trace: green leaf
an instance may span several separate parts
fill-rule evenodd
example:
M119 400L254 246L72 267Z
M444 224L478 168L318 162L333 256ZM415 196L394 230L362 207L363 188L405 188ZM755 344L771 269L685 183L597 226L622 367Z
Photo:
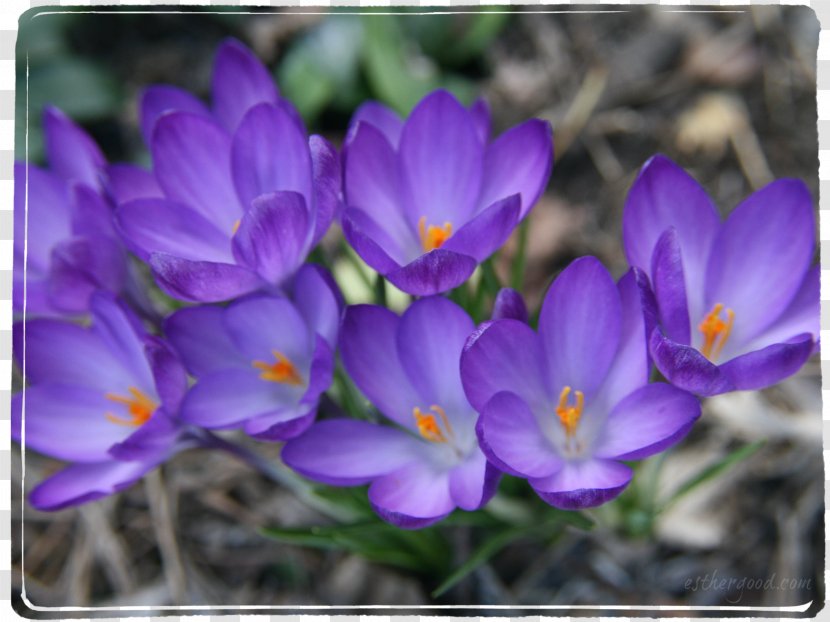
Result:
M74 57L60 59L46 65L31 69L29 80L29 100L30 120L33 114L38 114L45 104L54 104L75 121L81 122L100 118L117 112L122 102L121 86L112 73L103 66L88 60Z
M262 531L263 535L283 543L330 550L342 550L361 555L368 560L427 574L439 572L449 563L449 547L442 535L436 529L427 529L410 532L376 520L356 524L332 526L315 526L308 528L267 528Z
M511 268L510 286L517 291L522 291L525 273L526 265L527 244L529 225L529 219L525 218L519 226L518 247Z
M350 16L330 16L292 46L281 61L277 69L277 80L284 95L293 101L307 122L312 122L335 97L357 106L356 95L358 91L358 71L362 39L362 22Z
M570 512L559 510L552 510L547 520L526 525L506 528L487 539L471 554L469 558L447 577L431 594L434 599L441 596L471 573L484 564L507 545L519 539L526 538L546 538L560 531L568 524L584 529L590 529L593 525L592 521L578 512Z
M731 452L721 459L708 466L695 475L690 478L679 487L662 506L661 511L664 510L672 504L699 486L716 477L724 473L736 465L746 460L756 453L765 444L765 440L760 440L755 442L741 447Z

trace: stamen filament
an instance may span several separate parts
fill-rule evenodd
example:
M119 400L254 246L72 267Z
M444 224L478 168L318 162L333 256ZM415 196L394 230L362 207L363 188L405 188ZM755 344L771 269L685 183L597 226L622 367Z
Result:
M419 220L418 225L419 236L423 250L427 252L441 247L452 234L452 225L450 221L445 222L443 226L432 225L426 226L426 216L422 216Z
M303 380L293 363L284 355L276 350L271 350L276 362L272 363L257 360L252 362L252 366L263 371L259 377L263 380L295 386L304 384Z
M433 414L426 414L418 407L413 407L413 414L419 432L423 438L431 442L440 443L454 442L455 438L454 433L444 409L437 405L431 405L430 410ZM442 429L435 417L436 414L440 417L444 429Z
M126 406L129 416L128 418L119 416L107 411L105 415L107 420L118 425L139 426L143 424L150 419L158 406L151 398L136 387L132 386L128 388L131 397L123 396L112 393L105 394L105 398L116 403Z
M569 405L569 398L571 391L571 386L565 386L560 393L559 402L555 412L559 418L560 422L564 428L568 439L574 436L584 408L584 394L580 391L575 391L575 405Z
M716 303L710 312L704 317L703 321L699 324L698 329L703 335L704 340L701 350L702 354L712 361L717 360L720 355L731 332L734 322L735 315L732 309L725 310L727 316L726 320L721 319L720 314L724 309L723 303Z

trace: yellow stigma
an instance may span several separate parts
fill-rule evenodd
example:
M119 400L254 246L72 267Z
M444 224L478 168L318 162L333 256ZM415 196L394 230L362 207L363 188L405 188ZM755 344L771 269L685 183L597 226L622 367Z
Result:
M452 234L452 224L446 221L443 226L432 225L426 226L426 217L422 216L419 220L418 225L419 235L423 250L427 252L441 247Z
M128 390L131 397L123 396L112 393L105 394L105 398L111 401L121 404L125 406L128 414L128 418L117 416L110 412L105 413L105 417L111 422L116 424L134 426L138 427L148 421L158 406L151 398L132 385Z
M571 386L565 386L561 391L558 405L556 409L556 413L561 423L564 428L568 439L574 436L584 408L584 394L580 391L575 391L575 405L569 405L569 398L571 391Z
M293 363L283 354L275 350L271 351L275 359L275 363L269 363L257 360L252 362L252 366L263 371L259 377L263 380L295 386L302 385L303 380Z
M232 230L232 235L235 235L240 227L241 221L242 220L238 219L233 223Z
M429 441L437 443L446 443L451 440L454 440L454 434L444 409L436 405L432 405L429 410L434 414L426 414L418 407L413 408L413 414L419 432L423 438ZM444 429L441 428L435 414L439 416Z
M701 350L702 354L712 361L717 360L731 332L733 326L735 314L732 309L726 309L727 320L721 319L720 314L724 309L723 303L717 303L698 326L698 330L703 334L704 341Z

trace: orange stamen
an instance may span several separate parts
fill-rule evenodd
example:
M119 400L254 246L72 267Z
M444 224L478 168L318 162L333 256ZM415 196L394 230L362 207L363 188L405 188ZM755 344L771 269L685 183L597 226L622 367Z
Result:
M419 235L422 246L425 252L440 248L452 234L452 224L446 221L443 226L431 225L427 227L425 215L419 219L418 226Z
M568 439L574 436L584 408L584 394L580 391L575 391L575 405L569 405L569 397L571 390L571 386L565 386L561 391L558 405L556 409L556 413L561 423L564 428Z
M296 386L303 384L303 380L293 363L283 354L275 350L272 351L275 358L275 363L269 363L257 360L252 362L252 366L263 371L259 377L263 380Z
M429 441L439 443L445 443L450 440L454 440L454 434L444 409L436 405L432 405L429 410L439 416L444 427L443 431L434 414L426 414L418 407L413 408L413 412L418 430L422 437Z
M235 235L240 227L241 221L242 220L238 219L233 223L232 230L232 235Z
M704 342L700 352L711 361L716 361L724 347L733 327L735 314L732 309L726 309L727 320L721 319L720 314L724 309L723 303L717 303L698 326L698 330L703 334Z
M127 397L112 393L105 394L105 398L109 400L126 406L129 418L121 417L109 412L105 413L105 417L111 422L121 425L140 426L150 419L153 413L158 406L151 398L135 387L131 386L128 390L132 397Z

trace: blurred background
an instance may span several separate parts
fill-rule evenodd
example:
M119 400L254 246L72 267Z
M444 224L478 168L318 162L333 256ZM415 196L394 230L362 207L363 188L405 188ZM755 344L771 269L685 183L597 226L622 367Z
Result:
M137 124L137 96L150 83L173 83L207 98L214 52L221 39L232 35L250 46L272 71L282 93L296 104L310 129L340 145L351 113L366 98L378 99L405 115L426 92L444 86L468 104L483 94L491 104L495 134L533 116L548 119L554 127L556 162L548 189L529 217L524 293L534 309L552 278L574 257L597 255L618 277L626 270L620 227L624 197L639 167L656 151L669 155L703 184L724 214L751 192L777 177L804 179L818 202L816 63L819 23L807 7L758 6L730 12L678 13L659 7L634 7L624 12L533 14L515 11L436 15L317 12L237 15L214 8L180 14L66 14L44 16L22 24L18 40L17 159L25 158L25 59L29 61L29 158L43 160L39 113L45 103L57 105L92 134L110 160L150 164ZM326 494L280 470L277 484L224 454L197 451L181 454L137 486L114 498L50 515L23 508L19 487L13 487L13 592L19 593L24 555L27 597L41 606L290 605L455 604L546 605L701 605L784 606L824 600L824 491L819 360L816 356L797 376L770 390L706 399L703 418L684 442L665 456L642 464L635 485L613 504L587 513L595 525L588 531L559 522L554 530L502 530L461 521L409 537L373 524L339 532L311 496ZM343 255L336 226L320 251L333 268L350 304L372 299L371 274ZM517 503L535 503L525 483L507 477L494 512L509 514ZM60 465L27 452L28 488ZM515 235L495 261L496 272L507 282L517 243ZM279 446L239 439L278 464ZM20 480L20 460L12 459L13 479ZM752 587L770 578L782 588ZM721 588L705 579L735 579ZM405 296L390 296L391 305L405 305ZM25 531L26 551L20 551L20 529ZM458 568L456 579L448 588L444 581Z

